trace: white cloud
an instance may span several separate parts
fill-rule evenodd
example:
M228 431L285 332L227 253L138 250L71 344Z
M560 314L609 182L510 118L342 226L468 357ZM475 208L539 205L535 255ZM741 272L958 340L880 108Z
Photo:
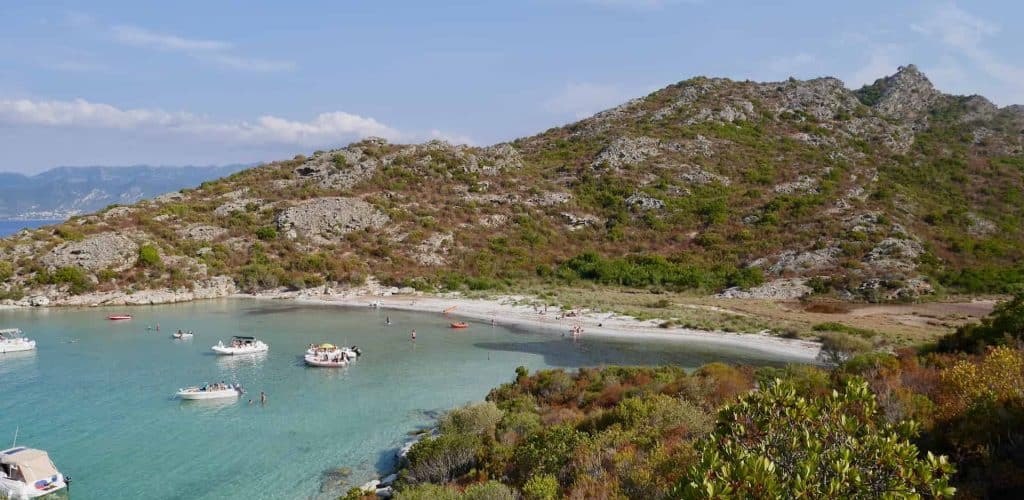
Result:
M1000 28L996 24L968 13L951 2L940 6L925 19L910 26L912 30L925 36L936 39L974 65L1002 86L997 92L1003 95L994 97L1021 102L1024 98L1024 67L1007 62L985 46L986 39L999 34Z
M570 114L578 119L585 118L595 113L618 105L638 96L641 92L634 89L626 89L619 85L585 82L581 83L569 83L557 94L543 103L546 110L557 113Z
M115 40L121 43L134 46L154 48L172 51L220 51L227 50L232 47L230 43L216 40L188 39L177 36L157 33L141 28L133 26L122 25L112 27L111 32Z
M170 52L182 53L197 60L230 69L260 72L288 71L295 68L295 62L238 56L234 52L234 44L220 40L188 38L170 34L154 32L137 26L120 25L108 28L112 40L124 45Z
M215 122L187 112L170 112L159 109L123 109L107 104L90 102L83 99L68 101L48 101L0 99L0 123L52 127L69 127L165 133L191 136L200 139L245 144L268 142L312 147L336 144L371 136L378 136L393 140L409 139L416 136L404 134L371 118L339 111L323 113L308 121L295 121L273 116L262 116L251 122Z

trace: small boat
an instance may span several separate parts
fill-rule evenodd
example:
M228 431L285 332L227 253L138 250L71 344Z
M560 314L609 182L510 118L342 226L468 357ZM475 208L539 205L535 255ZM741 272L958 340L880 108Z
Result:
M194 336L192 332L183 332L179 331L179 332L174 333L173 332L172 337L176 339L190 339Z
M12 352L16 352L33 350L37 347L35 341L28 339L24 337L21 330L16 328L0 329L0 354Z
M468 328L468 324L464 322L452 322L454 323L450 323L450 328L455 329L464 329Z
M307 365L315 367L344 367L350 365L350 359L346 353L340 351L333 354L307 354L304 356L304 360Z
M338 347L332 344L326 343L317 345L311 344L304 355L311 355L334 354L340 352L345 352L351 361L362 355L362 351L358 346L344 347Z
M253 337L245 336L233 336L229 345L226 345L221 341L216 345L211 348L215 353L222 355L229 355L252 354L268 351L269 346Z
M126 320L130 320L132 319L132 315L128 314L117 314L113 315L109 315L106 319L114 321Z
M0 497L17 500L41 497L66 488L70 480L59 472L45 451L24 447L14 447L0 452Z
M181 400L206 400L213 399L236 398L245 392L239 384L208 384L201 387L195 386L178 390L176 394Z

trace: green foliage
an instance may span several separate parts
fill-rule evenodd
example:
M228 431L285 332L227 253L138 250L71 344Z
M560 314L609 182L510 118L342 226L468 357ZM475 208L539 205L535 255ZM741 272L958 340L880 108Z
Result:
M633 255L622 258L604 258L593 252L586 252L561 264L555 274L567 281L582 279L604 284L632 287L665 287L677 290L715 290L730 286L755 286L763 282L764 278L760 270L752 268L736 269L732 267L720 265L710 268L676 263L658 255Z
M85 234L79 230L64 226L59 226L55 231L56 234L63 239L69 241L80 241L84 240Z
M554 475L548 474L538 474L530 477L523 486L522 491L525 500L556 500L559 495L559 484L557 479Z
M826 322L824 323L815 324L811 329L815 331L828 332L839 332L868 339L879 336L879 333L873 330L860 328L855 327L836 322Z
M492 402L480 402L482 403L471 404L448 412L440 420L439 427L443 433L460 433L492 437L498 424L502 418L503 412Z
M523 480L537 474L548 474L563 478L567 473L566 469L578 448L585 445L589 442L589 436L568 425L559 425L545 429L540 432L529 437L521 446L517 447L515 454L515 461L518 472Z
M459 500L459 493L455 490L445 486L428 483L419 484L404 488L397 492L395 496L396 500Z
M939 283L952 290L965 293L1008 293L1024 285L1024 265L1015 267L984 267L949 270L939 274L938 279Z
M434 438L427 437L413 445L408 454L409 465L405 471L405 479L412 483L425 482L433 482L437 483L450 481L468 472L476 463L476 456L477 448L481 442L479 436L460 433L446 433Z
M822 345L819 356L822 361L834 365L838 365L858 354L870 351L872 347L872 343L864 338L837 331L830 331L821 333L821 341Z
M497 481L487 481L489 482L473 484L466 488L460 498L462 500L517 500L517 495L511 488Z
M92 290L92 284L89 280L88 276L82 268L76 266L60 267L52 273L47 275L44 271L37 279L42 279L44 283L59 285L67 285L72 294L79 294Z
M980 353L988 346L1003 345L1024 340L1024 291L1018 291L1012 298L997 304L991 314L979 323L971 323L958 327L956 331L940 339L938 345L939 351L950 352L958 351Z
M877 401L865 382L851 379L842 393L837 391L824 398L807 399L799 396L792 385L778 381L721 409L715 434L698 442L699 461L680 484L678 492L683 498L860 498L951 497L956 490L948 484L954 469L943 456L920 457L917 447L909 441L918 431L913 421L894 425L885 423L879 414Z
M278 234L276 229L272 226L264 226L259 228L255 232L256 237L261 240L266 241L276 239Z
M138 253L138 263L144 267L157 268L161 265L161 258L158 249L152 245L147 244L140 247Z
M10 262L4 261L0 261L0 281L5 281L13 275L14 271L14 266Z

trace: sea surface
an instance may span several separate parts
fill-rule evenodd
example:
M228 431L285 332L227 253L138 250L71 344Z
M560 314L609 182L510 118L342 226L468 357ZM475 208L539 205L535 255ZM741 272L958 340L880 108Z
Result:
M8 236L26 228L32 229L51 224L56 224L62 222L62 220L0 220L0 237Z
M19 327L39 344L36 352L0 355L0 444L6 447L18 429L18 443L47 450L61 471L75 479L69 495L74 499L136 498L157 499L242 499L333 498L394 465L394 450L408 440L408 432L428 425L443 410L484 398L492 387L514 379L514 369L521 364L533 370L551 367L573 368L609 364L676 364L691 368L713 361L779 364L788 360L732 347L712 347L682 341L585 339L575 341L550 333L530 333L471 321L468 330L451 330L443 315L333 306L298 305L292 302L227 299L175 305L132 307L133 321L109 322L104 317L119 310L105 308L0 310L0 327ZM345 369L306 368L300 356L311 341L361 346L365 355ZM249 391L241 399L216 402L182 402L172 396L178 388L213 381L239 382ZM256 336L271 345L266 356L214 356L209 346L234 334ZM352 469L348 485L324 485L325 474L345 466ZM193 340L173 340L170 334L179 328L196 331ZM261 390L269 396L265 407L258 403ZM418 333L415 343L408 336L413 328Z

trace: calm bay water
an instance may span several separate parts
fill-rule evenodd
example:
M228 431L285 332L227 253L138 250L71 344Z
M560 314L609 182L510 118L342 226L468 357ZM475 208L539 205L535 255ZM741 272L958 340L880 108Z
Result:
M13 221L9 220L0 220L0 237L8 236L15 233L20 230L25 228L32 229L46 225L55 224L63 221L59 220L17 220Z
M0 327L19 327L39 343L36 353L0 355L0 445L7 445L20 425L19 443L48 450L60 469L75 479L70 496L75 499L122 498L212 498L225 499L334 498L343 491L320 491L324 471L345 466L354 469L350 482L359 484L392 465L394 449L407 440L407 431L430 424L439 411L484 398L490 388L512 379L517 365L531 368L596 366L603 364L676 364L691 368L714 360L774 365L787 360L738 349L661 341L630 342L604 339L569 340L549 333L527 333L471 322L468 331L450 330L442 315L261 301L224 299L186 304L130 308L134 321L106 322L110 309L0 311ZM300 356L309 342L326 342L363 347L364 357L346 369L304 368ZM219 380L241 383L250 392L237 402L181 402L172 397L178 387ZM233 334L256 335L272 346L268 354L257 357L217 357L208 348ZM177 328L195 330L195 339L184 341L169 338ZM269 404L247 404L265 390ZM415 344L408 339L412 327L419 333ZM147 326L159 323L161 332L147 331ZM389 315L393 325L383 325Z

